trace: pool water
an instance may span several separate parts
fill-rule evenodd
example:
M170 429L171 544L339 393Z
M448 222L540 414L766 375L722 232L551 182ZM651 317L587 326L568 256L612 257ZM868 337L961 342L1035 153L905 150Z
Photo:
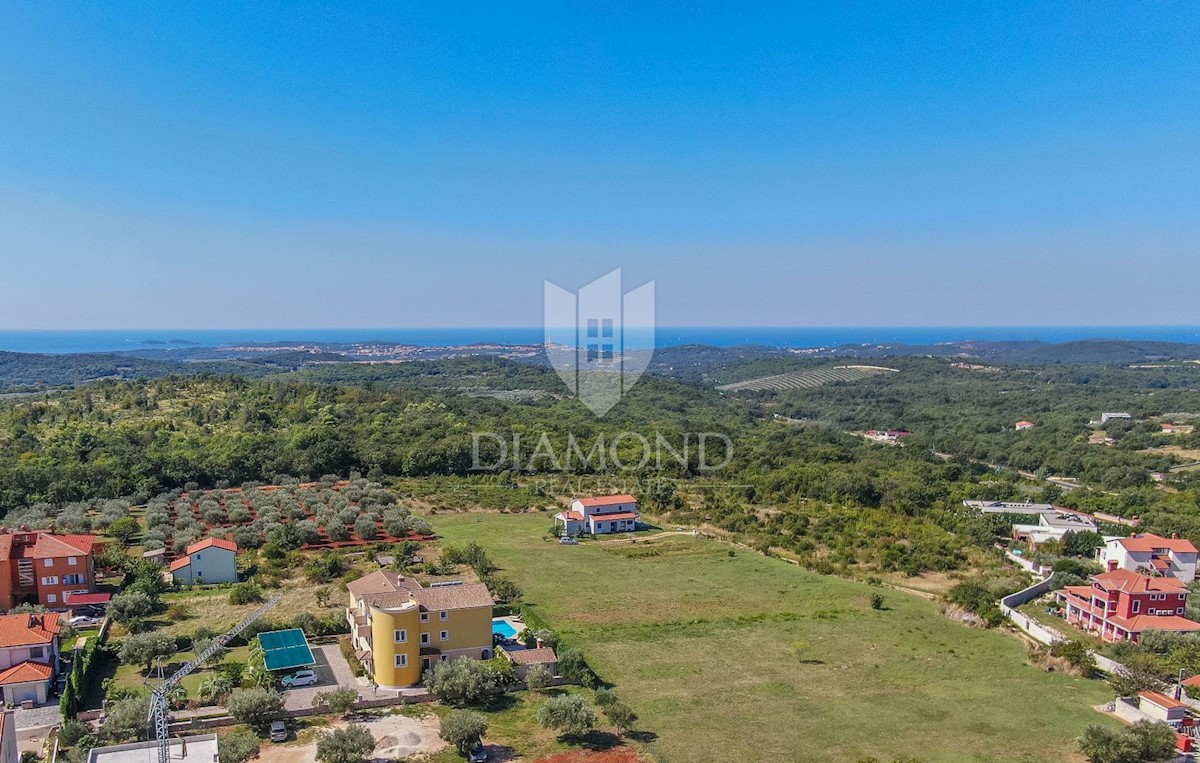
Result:
M493 632L505 638L511 639L516 637L518 633L512 624L505 620L493 620Z

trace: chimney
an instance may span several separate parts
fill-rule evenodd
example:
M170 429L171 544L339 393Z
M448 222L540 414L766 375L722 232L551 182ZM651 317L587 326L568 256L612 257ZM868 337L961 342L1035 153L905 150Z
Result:
M543 639L539 637L535 641L536 648L542 648L546 645Z

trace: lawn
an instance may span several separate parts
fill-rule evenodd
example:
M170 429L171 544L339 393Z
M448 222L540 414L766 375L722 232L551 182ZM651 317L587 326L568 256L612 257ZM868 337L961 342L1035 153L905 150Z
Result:
M474 513L436 515L433 526L447 543L480 542L570 645L580 646L595 669L640 716L639 731L651 733L645 748L661 762L771 760L844 761L910 755L928 763L972 761L1054 762L1077 759L1073 742L1087 724L1107 722L1090 707L1112 698L1104 683L1043 671L1026 664L1023 642L1005 633L966 628L940 615L934 601L809 572L789 564L716 542L679 536L634 544L591 542L572 547L543 540L546 514L511 515ZM871 609L870 596L882 591L886 609Z

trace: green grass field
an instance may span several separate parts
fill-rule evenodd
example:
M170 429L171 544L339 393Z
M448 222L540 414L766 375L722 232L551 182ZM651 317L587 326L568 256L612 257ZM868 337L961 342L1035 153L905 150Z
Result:
M965 628L938 614L936 602L809 572L789 564L711 541L678 536L633 544L589 541L573 548L542 539L548 515L535 515L463 514L434 516L435 528L447 543L480 542L570 645L580 646L594 668L640 716L639 729L656 735L645 747L661 763L791 760L846 762L872 756L885 760L907 754L926 762L1005 761L1058 763L1078 759L1073 742L1087 724L1107 722L1090 707L1112 698L1105 684L1027 666L1025 646L1009 634ZM886 610L871 609L870 595L884 593Z

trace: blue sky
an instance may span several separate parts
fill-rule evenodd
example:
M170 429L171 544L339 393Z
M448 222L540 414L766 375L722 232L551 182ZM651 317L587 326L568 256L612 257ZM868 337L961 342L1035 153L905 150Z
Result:
M0 329L538 325L544 278L573 289L619 266L629 287L655 279L661 325L1200 324L1200 165L1200 6L1189 3L789 3L776 5L607 3L303 6L255 4L9 4L0 7L0 296Z

